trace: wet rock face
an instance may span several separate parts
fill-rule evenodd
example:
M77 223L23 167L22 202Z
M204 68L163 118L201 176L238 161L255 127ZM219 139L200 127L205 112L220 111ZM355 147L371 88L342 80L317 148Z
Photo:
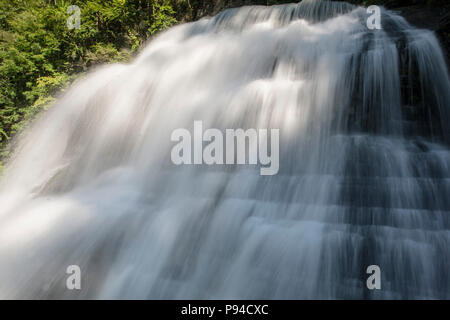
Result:
M396 8L392 9L400 12L403 17L409 22L417 27L424 28L432 30L438 30L440 27L442 16L442 9L435 7L425 7L416 5L414 6L408 6Z

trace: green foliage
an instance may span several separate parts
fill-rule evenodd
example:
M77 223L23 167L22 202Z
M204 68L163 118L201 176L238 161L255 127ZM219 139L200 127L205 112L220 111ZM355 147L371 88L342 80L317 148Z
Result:
M148 29L151 35L152 35L160 31L168 28L176 23L177 21L174 17L175 13L172 7L166 3L162 5L158 4L155 5L156 10L154 15L153 17L154 21L153 22Z
M127 62L144 41L158 32L174 25L177 21L171 3L179 4L181 0L169 2L165 0L0 0L0 163L9 153L9 140L42 110L48 107L54 99L56 93L67 86L74 78L92 65L113 62ZM70 30L67 26L67 20L73 13L66 13L69 5L79 6L81 13L81 21L80 28Z

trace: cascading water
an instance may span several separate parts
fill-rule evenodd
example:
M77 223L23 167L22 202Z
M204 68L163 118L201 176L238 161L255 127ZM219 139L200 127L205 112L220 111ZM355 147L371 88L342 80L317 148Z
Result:
M382 10L382 30L368 30L366 8L336 2L305 0L299 4L226 10L213 18L178 26L154 39L132 64L107 66L72 87L23 137L4 177L0 197L0 298L372 298L450 298L450 115L450 86L443 54L432 31L415 29L394 12ZM280 128L280 172L274 176L260 176L258 167L245 165L173 165L170 159L172 130L192 127L195 120L202 120L206 128ZM82 271L82 290L66 291L66 267L79 264ZM366 289L366 267L375 264L381 267L381 290Z

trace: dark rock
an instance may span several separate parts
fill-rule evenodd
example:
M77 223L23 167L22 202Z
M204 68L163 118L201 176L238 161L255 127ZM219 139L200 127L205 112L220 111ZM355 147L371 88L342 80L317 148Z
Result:
M434 31L438 37L443 47L448 61L449 61L450 53L450 5L442 6L431 6L415 5L404 7L392 8L392 10L397 11L410 23L415 26L421 28L425 28Z

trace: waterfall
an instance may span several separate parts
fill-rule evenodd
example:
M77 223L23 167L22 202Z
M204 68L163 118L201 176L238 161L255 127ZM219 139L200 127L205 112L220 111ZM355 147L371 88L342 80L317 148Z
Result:
M214 17L176 26L152 40L131 64L102 66L74 85L19 139L0 188L0 298L33 298L242 299L423 299L450 298L450 86L446 63L434 33L413 27L395 12L381 8L382 29L368 29L366 8L322 0L305 0L300 3L268 7L256 6L225 10ZM279 174L261 177L258 165L174 165L171 161L171 133L178 128L192 129L194 121L202 121L205 128L280 129ZM66 290L67 266L80 266L82 290ZM377 264L381 271L381 290L368 290L366 267Z

